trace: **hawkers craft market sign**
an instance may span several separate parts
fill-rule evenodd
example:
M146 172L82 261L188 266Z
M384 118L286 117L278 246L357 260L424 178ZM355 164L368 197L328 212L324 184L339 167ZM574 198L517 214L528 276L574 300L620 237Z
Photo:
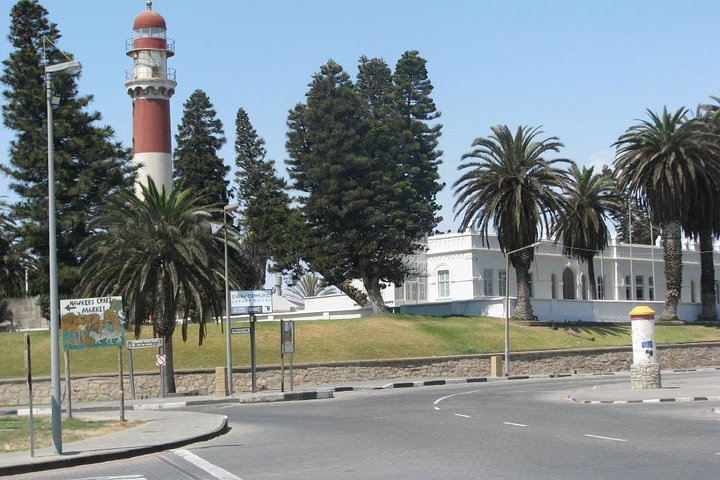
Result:
M106 297L60 300L61 316L61 327L64 350L116 346L124 346L124 332L125 317L122 305L122 297Z

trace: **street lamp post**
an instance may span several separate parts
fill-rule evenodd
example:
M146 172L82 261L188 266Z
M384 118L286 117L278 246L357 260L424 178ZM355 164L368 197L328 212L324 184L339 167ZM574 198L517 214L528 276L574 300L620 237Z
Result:
M230 204L223 207L224 252L224 268L225 284L226 306L226 379L229 396L233 394L232 371L232 346L230 320L230 299L229 280L228 257L227 222L227 213L236 211L238 208L238 204Z
M78 74L81 70L81 63L75 60L51 65L47 64L47 57L45 57L44 69L45 73L47 117L47 145L48 167L48 211L49 261L50 335L51 384L52 389L51 397L52 437L54 451L58 454L62 453L61 395L60 380L59 351L59 309L57 267L57 260L55 192L54 151L54 139L51 78L53 73L62 72L69 74Z
M515 253L519 252L526 249L532 248L542 243L539 241L532 244L507 252L506 257L505 284L505 305L504 334L505 338L504 365L504 375L509 378L510 374L510 356L509 352L510 348L509 323L509 300L510 256Z

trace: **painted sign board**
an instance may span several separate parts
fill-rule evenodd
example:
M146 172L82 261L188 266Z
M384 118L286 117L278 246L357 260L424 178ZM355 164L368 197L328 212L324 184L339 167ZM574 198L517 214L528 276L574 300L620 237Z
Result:
M253 314L263 314L272 313L272 290L252 290L248 291L230 291L230 310L232 315Z
M231 328L231 334L249 334L250 332L250 328L248 327L239 327L237 328Z
M117 346L121 346L125 344L124 333L125 316L122 306L122 297L104 297L60 300L61 316L61 326L64 350Z

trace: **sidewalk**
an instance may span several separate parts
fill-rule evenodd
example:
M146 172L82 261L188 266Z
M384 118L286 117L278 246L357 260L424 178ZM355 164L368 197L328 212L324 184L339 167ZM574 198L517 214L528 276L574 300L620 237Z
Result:
M530 377L492 378L482 377L459 379L421 379L397 381L380 381L345 383L327 387L289 392L264 391L256 394L242 393L227 397L198 396L130 401L126 403L125 419L129 421L142 420L144 424L116 433L63 445L63 453L57 456L52 448L37 449L33 458L28 451L0 454L0 476L17 474L112 460L162 451L209 439L226 432L228 419L223 415L195 413L173 410L184 406L241 403L251 403L334 398L334 392L400 388L471 383L515 381ZM662 372L662 388L651 390L631 390L628 372L605 375L580 375L576 378L598 377L598 385L573 391L567 397L574 402L592 404L700 401L720 402L720 367L694 370L694 375L680 377L677 372ZM73 405L74 417L98 420L119 420L119 403L100 402ZM18 408L1 408L0 415L17 413ZM176 427L182 421L182 430ZM607 378L617 380L608 383Z
M63 443L63 454L56 454L52 447L37 449L33 458L28 451L0 454L0 476L4 476L101 462L142 455L180 447L188 444L210 439L227 431L227 417L223 415L196 413L174 410L187 406L238 403L255 403L333 398L333 389L318 389L287 392L264 391L256 394L242 393L227 397L201 396L159 398L127 401L125 405L125 420L130 421L143 421L141 425L115 433L71 443ZM96 402L73 404L73 417L91 420L119 420L119 402ZM22 407L0 408L0 415L27 414L28 406ZM34 406L35 411L45 412L50 410L47 405Z
M706 368L682 371L661 371L661 388L645 390L632 390L630 384L629 373L625 372L612 375L618 379L617 383L600 384L592 387L580 389L571 393L568 398L575 402L593 404L605 403L610 404L643 403L702 401L720 402L720 368ZM693 372L694 376L679 378L679 374Z

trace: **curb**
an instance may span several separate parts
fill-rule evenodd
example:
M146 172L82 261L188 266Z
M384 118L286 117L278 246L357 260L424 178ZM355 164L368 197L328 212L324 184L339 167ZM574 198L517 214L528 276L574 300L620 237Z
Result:
M130 448L120 451L103 452L87 456L57 458L35 463L29 463L4 467L0 467L0 476L6 476L36 472L106 462L140 456L178 448L193 443L209 440L225 433L229 430L227 422L227 416L222 416L223 420L220 426L212 431L196 436L172 442L158 444L150 446L143 446Z
M250 396L234 397L225 397L209 400L192 400L176 402L154 403L145 403L125 406L125 410L144 411L170 410L190 406L198 406L236 403L243 404L309 400L334 398L333 389L320 389L315 390L292 392L255 394ZM73 407L73 412L119 411L119 407L114 405L104 406L79 406ZM0 415L29 415L29 408L18 408L3 411ZM49 407L34 407L33 411L36 415L49 414Z
M720 396L712 396L708 397L704 396L699 396L695 397L658 398L654 399L632 400L579 400L572 397L567 397L573 402L581 404L623 404L654 403L679 403L701 401L720 401ZM720 413L720 409L714 408L712 413Z
M180 408L191 406L197 406L236 403L240 404L261 403L325 399L334 398L333 390L329 389L314 390L291 392L269 393L255 394L247 396L233 397L225 397L214 400L191 400L179 402L165 403L149 403L134 405L131 409L138 410L160 410Z

